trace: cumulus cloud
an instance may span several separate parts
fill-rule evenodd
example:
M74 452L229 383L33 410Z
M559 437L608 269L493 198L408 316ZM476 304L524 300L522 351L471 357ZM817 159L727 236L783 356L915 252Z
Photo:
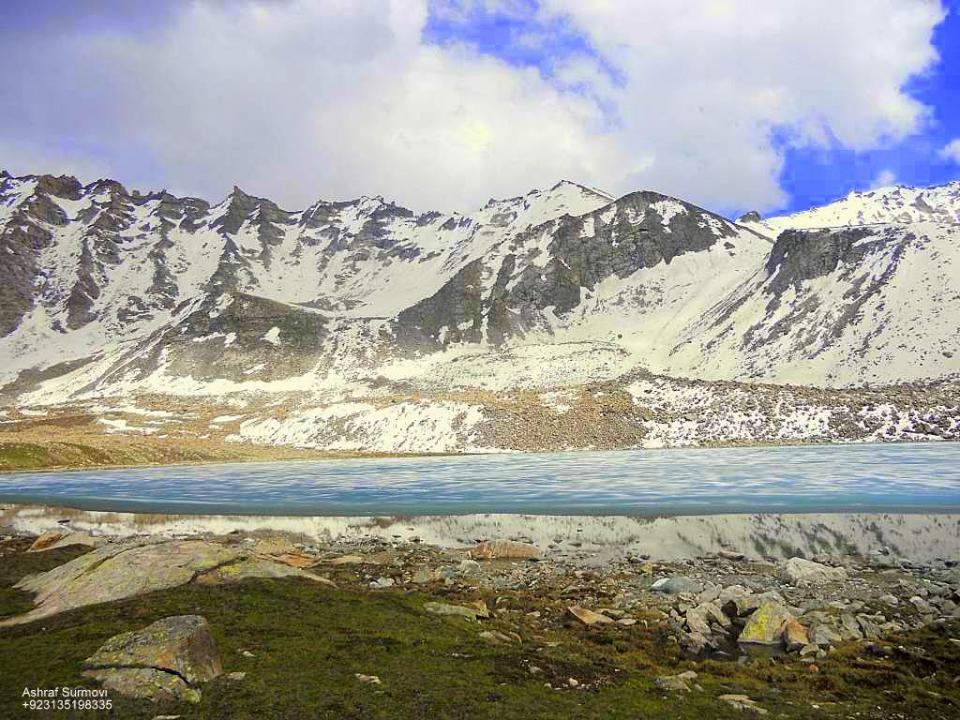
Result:
M633 173L625 166L617 188L652 184L674 194L681 193L718 206L774 206L783 200L778 181L784 145L839 145L860 150L895 141L919 129L928 111L902 90L905 82L936 60L930 32L944 18L940 3L924 0L768 0L649 0L634 3L545 0L545 11L571 18L626 78L613 97L620 121L619 144L629 157L651 157L648 167Z
M960 138L956 138L940 150L940 155L943 159L960 164Z
M481 3L483 12L504 13L526 26L525 43L549 36L537 30L561 21L594 49L556 58L552 74L508 63L461 42L430 43L423 38L430 9L424 0L328 0L198 0L180 5L159 28L71 30L8 42L8 55L22 59L22 71L8 74L0 91L0 133L11 146L0 162L23 172L49 168L51 158L63 157L63 167L97 168L128 183L217 198L235 184L295 208L317 199L383 193L415 208L464 208L567 178L621 192L649 186L717 208L771 207L784 200L778 181L786 146L837 144L861 150L899 139L921 128L927 111L903 90L905 82L935 61L930 34L944 12L935 0L769 0L647 0L640 2L545 0L538 4L498 1ZM433 8L445 18L468 22L475 3L446 2Z

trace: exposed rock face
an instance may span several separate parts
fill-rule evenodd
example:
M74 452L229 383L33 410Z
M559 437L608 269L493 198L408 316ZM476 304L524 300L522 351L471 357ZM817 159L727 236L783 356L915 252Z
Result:
M182 585L192 580L198 574L238 558L238 552L223 545L194 540L172 542L133 544L121 543L104 546L42 574L25 578L15 587L35 594L35 609L23 615L4 620L1 624L16 624L30 621L82 606L112 601L148 592Z
M795 585L818 585L833 582L839 582L845 580L847 576L846 570L841 567L832 567L801 558L796 557L788 560L783 565L782 574L785 580Z
M193 615L164 618L140 630L128 632L112 637L95 653L84 662L89 675L99 680L107 687L128 696L158 700L173 699L198 702L200 697L199 685L222 674L223 670L219 653L207 621L202 617Z
M330 581L303 570L266 558L248 557L238 549L221 544L199 540L153 542L133 541L105 545L47 572L24 578L17 584L17 588L34 594L35 609L27 613L0 621L0 626L21 624L83 606L113 601L153 591L179 586L197 579L205 583L228 583L254 577L279 577L298 576L326 583Z

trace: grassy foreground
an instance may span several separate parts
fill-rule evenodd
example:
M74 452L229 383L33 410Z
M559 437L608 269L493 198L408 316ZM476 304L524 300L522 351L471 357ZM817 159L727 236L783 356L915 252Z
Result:
M781 659L758 659L741 666L734 662L683 660L664 633L638 625L629 632L573 626L524 639L522 645L490 646L478 637L480 629L509 629L506 613L481 623L429 615L422 610L425 600L464 601L439 588L432 593L338 589L303 580L257 580L231 586L188 585L119 602L79 609L23 626L0 629L0 718L71 717L153 718L161 714L230 720L296 718L464 718L518 719L549 718L659 719L666 718L743 718L746 714L717 700L724 693L746 693L776 718L960 718L960 648L949 640L960 628L930 629L897 639L902 647L893 659L870 658L861 647L844 646L819 663L819 671ZM28 713L19 706L23 687L96 686L81 675L81 662L112 635L144 626L160 617L188 613L205 615L213 628L226 672L247 672L242 681L221 677L203 686L200 705L162 705L113 697L114 709L110 712L63 714ZM28 609L31 599L9 587L23 575L52 567L84 552L76 547L22 555L23 541L0 542L0 617ZM654 677L695 668L703 690L675 696L655 688ZM520 612L537 608L537 597L519 592L507 601ZM355 674L378 675L382 685L364 684ZM340 586L347 587L351 571L344 568ZM569 678L577 678L580 688L567 687Z

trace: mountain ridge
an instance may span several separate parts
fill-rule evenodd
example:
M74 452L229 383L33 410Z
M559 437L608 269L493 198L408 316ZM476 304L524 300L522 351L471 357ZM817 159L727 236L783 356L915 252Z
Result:
M164 403L248 404L247 432L232 432L236 441L291 439L286 429L264 435L270 407L281 407L301 433L333 446L358 433L367 413L388 437L395 418L384 404L389 397L404 410L418 452L429 448L429 438L458 447L472 446L458 427L490 427L479 434L502 444L503 410L526 391L539 393L537 403L562 428L566 422L543 397L560 391L584 399L608 385L624 405L596 421L620 443L641 442L645 434L637 397L628 390L637 372L655 374L674 392L685 383L714 383L727 398L727 383L760 383L828 388L902 387L904 383L932 384L939 421L927 424L950 437L956 404L943 404L942 384L960 376L960 182L932 188L896 188L847 196L834 204L789 216L735 222L693 204L652 191L635 191L616 198L571 181L488 203L470 214L411 211L379 196L317 203L293 212L236 188L218 203L161 192L141 193L106 178L84 185L71 176L14 176L0 172L0 266L9 280L0 287L0 400L14 415L34 407L96 407L107 399L137 404L137 398L167 398ZM823 227L830 218L853 224Z

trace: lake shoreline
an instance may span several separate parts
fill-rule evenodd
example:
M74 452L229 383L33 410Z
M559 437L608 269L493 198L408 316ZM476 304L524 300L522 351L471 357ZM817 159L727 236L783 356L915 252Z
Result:
M274 516L266 515L197 515L95 511L53 505L0 503L0 527L18 535L36 535L65 528L106 540L124 540L138 537L169 539L196 538L231 535L279 534L305 544L390 542L460 548L485 539L506 538L531 543L546 558L578 566L596 566L640 555L656 560L669 561L710 556L720 552L733 552L754 560L779 561L794 555L855 555L859 557L892 556L910 563L960 559L960 512L894 513L748 513L648 517L620 515L541 515L498 513L451 515Z

